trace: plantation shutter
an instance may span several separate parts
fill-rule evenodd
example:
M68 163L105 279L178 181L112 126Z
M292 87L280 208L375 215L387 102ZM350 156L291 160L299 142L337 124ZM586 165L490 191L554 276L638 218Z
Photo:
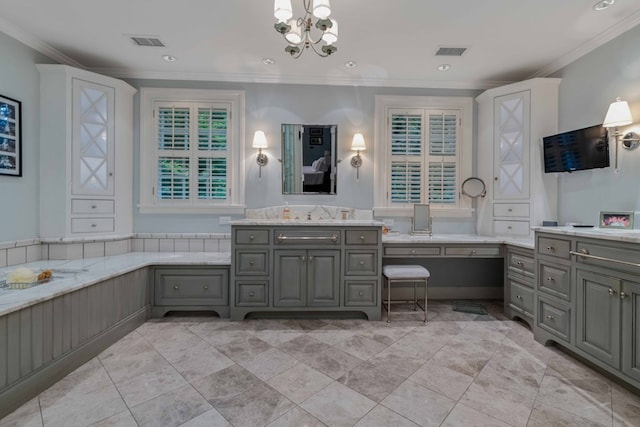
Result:
M157 184L156 198L162 201L208 202L223 202L228 200L229 171L228 166L230 153L229 146L229 107L207 104L157 102L155 106L157 144L156 148Z
M390 157L388 202L392 204L428 203L435 205L457 205L458 201L457 187L459 167L459 113L455 111L441 111L420 109L412 110L392 110L389 114L389 141Z

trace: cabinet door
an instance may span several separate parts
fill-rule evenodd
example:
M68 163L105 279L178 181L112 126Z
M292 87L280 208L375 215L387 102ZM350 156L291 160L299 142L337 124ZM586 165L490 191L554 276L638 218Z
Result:
M273 252L275 264L274 273L273 293L274 297L273 305L277 307L304 307L307 301L306 292L306 275L308 259L306 250L277 250Z
M621 294L622 316L622 372L638 381L640 381L640 283L627 281L623 281L623 288L624 294Z
M494 199L498 200L521 199L529 199L529 162L530 116L529 112L530 106L530 90L520 92L495 98L494 149Z
M576 346L582 350L615 368L620 368L620 299L621 283L620 279L577 269Z
M114 195L114 100L115 88L92 83L78 79L73 79L72 97L72 157L73 161L72 170L72 193L79 195L101 195L110 196Z
M308 250L307 272L308 288L308 306L319 306L332 307L339 306L339 278L340 250Z

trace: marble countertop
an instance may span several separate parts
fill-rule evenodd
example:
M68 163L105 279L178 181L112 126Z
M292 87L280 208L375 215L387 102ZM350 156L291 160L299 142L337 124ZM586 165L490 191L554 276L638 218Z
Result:
M291 219L289 220L281 219L244 218L244 219L233 220L229 223L232 225L267 226L367 226L382 227L384 222L368 219L350 219L346 220L334 219L313 219L309 220L305 219Z
M486 236L471 234L439 234L435 233L431 236L427 235L395 234L391 233L383 236L382 240L383 244L476 244L507 244L532 249L534 248L534 242L533 238L518 238L502 236Z
M54 260L34 262L0 269L0 280L4 280L8 272L12 271L19 267L25 267L37 272L46 269L51 269L53 273L53 278L50 282L29 288L16 290L0 289L0 315L5 315L18 310L94 284L142 268L155 265L212 265L230 265L231 253L139 253L135 252L116 256L58 261Z
M533 231L571 236L583 237L635 243L640 243L640 230L601 228L596 227L592 228L577 228L571 226L567 227L533 227Z

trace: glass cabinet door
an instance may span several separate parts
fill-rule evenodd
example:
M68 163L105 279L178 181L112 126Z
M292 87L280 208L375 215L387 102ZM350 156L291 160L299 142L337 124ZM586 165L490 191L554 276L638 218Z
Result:
M73 194L88 195L114 195L114 88L92 83L78 79L73 79L72 98L72 147L73 165L72 170Z
M530 91L524 91L496 98L495 103L495 127L494 190L494 199L527 199L529 195L529 133L530 120L529 115Z

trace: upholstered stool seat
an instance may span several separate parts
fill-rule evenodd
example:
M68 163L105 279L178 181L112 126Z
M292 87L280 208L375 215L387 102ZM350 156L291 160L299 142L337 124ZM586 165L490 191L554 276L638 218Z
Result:
M387 265L383 267L383 276L386 280L387 284L387 300L382 302L387 311L387 322L390 322L391 312L391 303L411 302L406 300L399 301L397 300L391 301L391 288L394 283L413 283L414 287L413 302L415 311L419 306L424 312L424 323L427 319L427 283L431 273L425 267L417 265ZM417 283L424 282L424 306L420 306L417 300Z

